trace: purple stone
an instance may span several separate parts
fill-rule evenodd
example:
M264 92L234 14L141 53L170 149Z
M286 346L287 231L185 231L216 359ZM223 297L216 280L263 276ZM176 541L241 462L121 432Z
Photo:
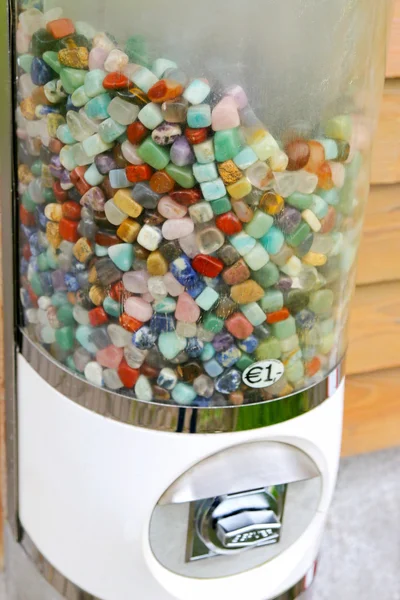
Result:
M113 157L111 153L105 153L96 155L95 162L96 167L100 174L104 175L108 174L110 170L117 169L118 167L116 162Z
M73 186L73 185L70 178L70 173L68 170L64 169L63 169L60 174L60 181L62 185L71 185L72 188Z
M216 334L212 341L212 345L217 352L221 352L226 350L234 344L234 340L232 335L226 332L221 332Z
M51 160L49 165L49 169L52 176L58 179L60 179L62 174L64 170L63 166L62 166L58 155L54 155Z
M285 292L290 290L292 286L292 279L288 276L281 276L275 287L281 291Z
M287 234L291 234L296 230L302 219L301 214L299 211L292 207L285 207L283 211L276 217L276 225L281 229L283 233Z
M180 126L176 124L165 122L155 129L152 133L152 138L158 145L165 146L173 144L182 134L182 131Z
M195 157L191 146L185 136L181 136L176 139L171 148L170 157L171 161L177 166L184 166L192 164L195 162Z
M61 270L56 270L51 273L51 277L54 290L59 291L63 291L67 290L67 287L65 283L65 273Z
M93 187L81 197L80 203L82 206L86 206L91 208L95 211L102 212L104 211L105 200L105 196L102 190L98 187Z

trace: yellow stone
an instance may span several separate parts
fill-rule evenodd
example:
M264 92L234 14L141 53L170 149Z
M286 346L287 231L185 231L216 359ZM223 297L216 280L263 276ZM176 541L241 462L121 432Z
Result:
M42 168L41 179L42 186L48 188L52 187L53 183L54 183L54 179L51 173L49 165L42 164Z
M57 222L61 221L63 214L62 209L62 205L57 203L51 203L47 205L46 204L44 211L46 218L50 220L50 221Z
M246 304L259 301L263 297L265 293L262 287L253 280L250 279L242 283L232 286L231 291L231 298L239 304Z
M115 195L113 199L116 206L121 210L134 219L140 216L143 211L143 207L137 202L133 199L130 192L125 189L120 189Z
M28 97L21 101L20 106L21 112L24 118L28 120L34 120L36 119L35 110L36 106L32 98Z
M244 176L241 171L232 160L228 160L218 165L218 169L220 176L226 185L234 184Z
M266 213L272 216L279 214L283 210L284 206L284 199L280 196L274 193L270 192L266 192L262 197L259 204L259 208Z
M83 47L74 47L72 48L66 48L59 51L58 55L58 59L61 64L67 67L79 69L84 69L88 68L89 52L87 48Z
M89 297L92 302L97 306L101 306L103 304L105 297L106 299L107 293L106 291L103 287L99 285L94 285L90 288L89 293Z
M98 280L98 276L97 271L95 266L92 266L89 270L88 275L88 279L89 283L93 284L97 282Z
M60 245L62 241L62 238L59 231L59 224L55 222L48 222L46 225L46 236L48 240L50 245L55 249L57 249Z
M116 233L119 238L125 242L130 243L135 242L137 238L141 228L141 226L138 222L130 218L128 218L122 222L118 228Z
M323 254L319 253L312 252L308 252L304 257L303 255L302 261L303 263L308 265L317 267L318 266L323 266L327 261L327 256Z
M75 257L79 262L84 263L90 258L93 254L92 248L90 242L87 238L80 238L75 244L73 248L73 253Z
M253 150L261 161L265 161L269 159L279 151L280 151L279 145L271 134L267 131L262 129L258 129L247 135L246 136L248 143Z
M47 124L48 132L50 137L54 138L56 137L56 133L59 126L65 124L65 120L63 116L59 114L55 113L50 113L47 118Z
M147 260L147 269L148 273L152 276L162 276L166 274L169 270L169 266L167 260L163 256L160 251L154 251L150 253L150 254Z
M18 180L23 184L27 185L35 179L34 175L32 173L27 165L21 164L18 168Z
M250 182L247 178L243 177L235 183L231 185L227 186L227 190L230 196L235 199L240 199L248 195L252 190L252 186Z
M269 160L269 165L273 171L277 172L281 172L285 171L288 165L288 157L286 153L281 150L274 152L270 159Z

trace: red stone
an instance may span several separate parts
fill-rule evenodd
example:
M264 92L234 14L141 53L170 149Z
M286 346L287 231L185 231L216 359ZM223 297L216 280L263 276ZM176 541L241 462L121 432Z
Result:
M162 103L168 100L175 99L183 93L184 89L182 85L175 81L170 80L166 79L162 79L155 84L149 89L148 94L149 99L153 102L158 103Z
M130 83L129 79L126 76L119 72L114 72L108 74L103 81L103 86L105 89L114 90L124 89L129 87Z
M62 218L59 223L59 231L60 235L63 239L72 243L76 243L80 237L78 230L79 222L70 220L65 218Z
M107 175L99 187L101 188L107 198L111 198L116 194L118 190L113 188L110 183L109 176Z
M22 248L22 256L25 258L28 262L31 257L31 252L30 248L29 243L25 243Z
M140 373L139 369L134 369L129 366L127 362L126 362L124 358L118 368L118 374L122 382L126 388L133 388L138 380Z
M153 173L153 169L147 164L141 165L129 165L125 170L128 181L135 183L143 181L149 181Z
M129 141L133 144L137 144L144 140L150 133L150 132L140 121L136 121L127 127L127 136Z
M181 204L185 206L189 206L194 204L198 202L198 201L202 199L202 194L200 190L196 188L191 189L186 189L178 190L174 191L169 194L172 199Z
M66 18L62 18L60 19L54 20L47 23L46 28L49 33L56 39L60 39L67 36L74 34L75 30L74 24L70 19Z
M308 377L312 377L320 370L321 366L321 362L319 358L315 357L310 361L306 363L305 362L305 367L306 373Z
M125 289L122 281L120 281L113 284L112 285L110 289L109 294L114 301L120 302L122 297L124 297Z
M142 365L140 369L140 373L148 377L153 379L158 377L160 370L145 363L145 364Z
M230 316L225 322L225 327L232 335L238 339L245 339L252 334L254 329L252 325L245 316L241 313L237 312Z
M121 243L121 241L115 234L99 231L96 233L95 240L96 244L106 247L112 246Z
M152 176L150 180L150 186L153 191L160 194L167 194L173 190L175 186L175 181L164 171L156 171Z
M329 206L327 214L322 220L321 218L321 228L320 233L322 234L329 233L334 228L336 221L337 214L335 209L333 206Z
M273 312L267 314L267 323L271 324L286 320L290 315L289 310L285 307L280 310Z
M125 329L132 332L133 333L137 331L143 326L143 323L136 319L130 316L125 313L124 313L120 316L119 321L121 326Z
M92 186L84 179L84 175L87 169L87 166L79 166L74 169L70 174L71 181L81 195L84 195Z
M207 277L215 278L220 274L224 267L224 263L219 259L208 255L200 254L193 258L192 263L192 267L199 273Z
M56 180L53 184L53 191L56 198L57 202L62 203L68 200L68 192L62 189L61 184L59 180Z
M102 307L97 307L89 311L88 316L89 316L90 324L95 327L95 326L99 326L104 324L108 322L108 316L107 314Z
M238 218L233 212L228 212L218 216L215 221L217 227L224 233L229 236L238 233L242 230L242 222Z
M185 130L185 135L187 139L191 144L196 145L194 144L199 144L206 141L208 136L208 128L191 128L187 127Z
M247 265L243 259L239 259L238 261L231 266L225 269L222 275L224 282L230 286L239 284L245 281L250 278L250 271Z
M76 202L72 201L68 201L62 204L62 212L64 217L73 221L79 221L80 219L81 211L82 207Z
M32 303L35 308L38 307L38 297L34 292L31 286L29 284L28 291L29 295Z
M51 138L49 142L49 150L54 154L59 154L64 145L61 141L55 138Z
M35 226L35 218L34 214L30 212L22 205L20 205L19 211L20 219L21 223L27 227L31 227Z

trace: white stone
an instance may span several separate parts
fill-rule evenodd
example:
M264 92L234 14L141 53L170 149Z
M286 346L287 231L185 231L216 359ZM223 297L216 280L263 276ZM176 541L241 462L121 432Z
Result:
M38 299L38 305L40 309L45 310L51 306L51 298L47 296L40 296Z
M145 162L138 156L138 146L133 144L127 140L121 144L121 149L122 153L125 159L131 164L136 165L140 165Z
M76 322L81 325L88 325L90 324L89 313L87 310L82 307L78 305L75 305L73 309L73 316Z
M127 346L131 343L132 338L132 334L126 330L122 327L116 324L110 324L107 328L107 332L110 338L113 345L120 348Z
M134 104L132 104L116 96L111 102L108 107L108 112L111 118L118 123L122 125L127 126L134 122L136 120L140 110L140 108Z
M302 216L303 220L307 223L314 232L319 232L322 226L321 223L314 213L309 209L307 209L302 212Z
M116 226L120 225L127 218L127 214L122 211L119 207L117 207L112 199L109 199L105 204L104 208L105 214L107 218L110 223Z
M298 276L300 273L302 269L302 263L298 257L294 256L292 256L287 262L284 266L280 267L280 270L284 273L292 277L293 276Z
M103 369L96 361L91 361L85 366L84 373L85 377L88 381L94 385L102 387L103 383Z
M148 380L144 375L140 375L137 381L134 389L137 399L144 401L150 401L153 399L153 395L151 386Z
M163 238L161 231L156 227L145 224L141 229L138 236L137 241L143 247L150 251L156 250L159 246Z
M110 73L115 72L122 71L125 66L127 66L129 59L128 55L116 48L111 50L104 64L104 69Z
M117 371L113 369L105 369L103 373L103 377L104 385L109 389L114 390L118 390L124 387L124 385L119 376Z

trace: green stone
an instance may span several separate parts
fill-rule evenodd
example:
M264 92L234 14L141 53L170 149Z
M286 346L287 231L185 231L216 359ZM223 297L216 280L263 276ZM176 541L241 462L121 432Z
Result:
M149 55L147 45L147 41L144 35L135 35L128 39L125 45L124 51L128 56L131 62L144 66L149 67Z
M66 326L75 324L75 320L73 316L73 307L70 303L66 303L59 307L57 311L57 318L62 325Z
M175 312L176 308L176 302L173 298L169 297L167 297L160 300L153 305L153 308L156 313L167 314L171 314Z
M299 360L285 367L285 375L287 379L290 383L296 383L300 381L304 378L305 371L304 370L304 366L303 361Z
M85 105L89 102L90 98L87 95L85 91L85 86L81 86L75 90L71 96L71 101L73 105L77 107L81 107Z
M202 323L204 328L205 329L214 333L218 333L223 329L224 325L224 321L223 319L218 317L213 313L209 312L210 313L207 313Z
M57 254L55 250L52 246L49 245L46 251L46 253L48 265L50 269L57 269L58 265L58 261Z
M45 63L53 69L56 73L60 74L61 71L63 67L62 66L58 59L58 53L54 51L48 51L44 53L42 57Z
M31 68L34 57L32 54L24 54L19 56L17 61L20 68L27 73L31 73Z
M89 339L95 330L96 329L88 325L81 325L77 327L75 332L75 336L80 345L84 347L89 353L94 354L97 352L97 346Z
M334 319L330 318L320 321L319 325L321 333L324 336L328 335L332 333L333 333L335 326Z
M248 354L244 353L242 353L242 355L239 360L235 363L235 368L236 368L243 372L249 366L254 363L254 359L249 356Z
M267 313L275 312L282 309L284 304L283 295L281 291L276 289L272 289L267 291L263 297L260 302L261 308Z
M41 296L45 294L44 293L42 285L40 279L39 274L34 272L31 277L30 282L32 289L37 296Z
M62 143L67 144L72 144L76 143L77 140L75 139L71 133L69 126L67 124L63 124L58 127L57 132L57 134L56 132L57 137Z
M107 143L111 143L115 141L118 137L126 131L126 126L120 124L115 121L111 118L108 118L101 123L99 127L99 134L102 139Z
M68 94L72 94L75 90L84 84L87 71L79 69L75 69L67 67L61 69L60 74L60 78L62 83L65 90Z
M69 302L68 301L67 293L62 291L57 291L52 295L51 300L52 305L56 308L60 307L65 304Z
M223 197L216 200L210 202L210 204L214 214L218 216L218 215L225 214L225 213L230 211L232 207L228 196L223 196Z
M290 313L295 314L307 307L309 302L309 295L305 292L300 290L292 289L287 294L285 298L285 305L288 309Z
M72 355L69 355L66 360L66 366L72 371L78 372L75 365L74 360Z
M49 267L48 261L46 253L41 253L37 258L37 264L40 271L46 271L50 268Z
M197 396L196 392L193 387L185 383L179 382L174 388L172 392L172 397L178 405L190 405Z
M315 215L316 215L318 219L322 219L323 218L327 215L329 206L327 202L322 198L317 195L313 194L312 197L313 198L312 203L310 208Z
M279 279L279 269L273 262L269 262L257 271L252 271L252 279L254 280L265 289L274 285Z
M273 217L260 210L256 210L254 214L253 218L250 223L247 223L244 228L245 232L252 237L256 239L262 238L269 230L273 224Z
M140 146L137 153L141 159L152 167L157 170L161 170L166 168L169 162L169 151L167 148L160 146L154 142L152 138L148 137Z
M331 310L333 304L334 296L332 290L326 289L324 290L319 290L310 294L309 309L318 315L322 314L327 313Z
M104 94L106 90L105 89L102 84L104 79L107 75L106 72L100 69L95 69L88 72L84 71L86 75L84 81L84 90L86 94L89 98L93 98L101 94Z
M262 341L261 342L255 351L255 353L257 360L275 359L279 359L281 355L281 350L279 341L274 337L272 337Z
M193 175L193 171L191 166L177 166L172 163L170 163L165 169L168 175L182 187L186 189L191 189L196 185L196 181Z
M304 194L299 192L295 192L286 199L287 203L301 211L308 209L311 205L313 198L311 194Z
M290 234L286 235L285 239L288 245L295 247L299 246L308 236L311 232L311 228L309 226L306 222L302 221L294 232Z
M96 119L108 119L108 107L112 100L111 96L107 93L103 93L90 100L85 106L85 111L87 115L91 118Z
M37 160L32 164L31 169L32 174L36 177L40 177L42 173L42 168L43 164L42 161L38 160Z
M21 202L22 200L22 204L27 211L31 213L35 212L36 208L36 204L34 203L28 190L26 190L22 195Z
M120 303L109 296L107 296L104 301L103 304L103 308L107 314L108 314L113 317L119 318L123 311L123 309Z
M57 344L59 345L61 349L66 350L73 350L75 341L74 336L74 328L70 326L65 326L55 331L55 335Z
M234 158L243 148L243 143L239 127L227 130L217 131L214 136L214 141L215 157L218 162L223 162Z
M54 192L52 188L43 188L42 193L46 203L49 203L56 202L56 198Z
M42 56L45 52L50 51L55 49L56 42L52 35L48 33L46 29L40 29L32 35L30 51L36 56Z
M296 334L296 325L295 320L291 315L287 319L278 322L271 325L271 329L274 336L280 340L285 339L292 336Z
M101 257L108 256L108 249L107 247L96 244L95 245L95 253L97 257Z
M162 332L159 336L158 343L159 349L161 353L167 360L171 360L175 358L178 354L186 348L187 340L174 331L172 332Z

